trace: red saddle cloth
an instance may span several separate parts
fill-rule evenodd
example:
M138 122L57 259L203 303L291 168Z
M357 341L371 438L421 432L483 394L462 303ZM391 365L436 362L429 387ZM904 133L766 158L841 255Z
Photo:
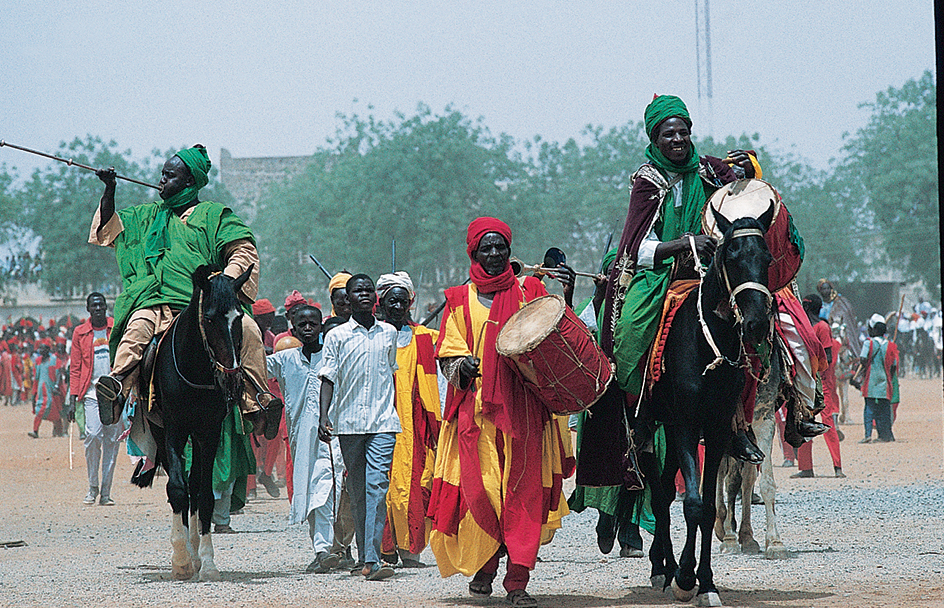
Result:
M674 318L679 308L699 284L699 279L677 280L670 284L667 295L663 304L663 309L656 337L650 351L645 384L647 394L660 378L663 370L663 359L666 340Z

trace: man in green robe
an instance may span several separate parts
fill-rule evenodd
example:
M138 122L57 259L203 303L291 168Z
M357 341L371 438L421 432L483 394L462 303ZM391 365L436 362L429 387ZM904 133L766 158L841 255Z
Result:
M253 272L238 295L248 311L258 292L259 259L252 232L233 211L219 203L200 201L197 194L208 182L210 163L205 147L199 144L180 151L165 162L160 183L160 200L115 211L116 178L114 168L98 170L97 175L105 184L105 189L92 223L89 240L93 244L114 247L123 285L114 307L115 324L110 339L112 373L101 378L95 386L101 409L118 410L136 382L139 363L146 347L154 335L168 329L175 314L190 304L192 293L192 274L199 265L208 264L218 265L227 276L236 278L251 267ZM243 416L253 424L254 432L272 438L277 433L282 407L281 401L255 388L266 386L265 354L261 334L249 313L242 316L242 366L248 381L240 407Z

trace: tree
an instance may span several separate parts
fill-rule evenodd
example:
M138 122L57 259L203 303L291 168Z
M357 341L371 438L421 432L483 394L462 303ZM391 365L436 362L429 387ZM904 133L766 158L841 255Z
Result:
M103 190L103 184L94 173L57 163L46 168L36 170L22 188L11 193L20 214L17 223L41 237L40 252L42 263L41 284L54 297L83 297L92 290L114 293L119 289L120 280L113 250L88 244L88 233L92 215L98 204ZM114 167L120 175L155 184L159 181L161 164L176 151L164 154L155 149L151 156L139 162L132 160L130 150L120 151L115 141L104 142L101 138L88 135L83 139L79 138L59 144L59 155L93 167ZM156 191L120 181L116 194L116 208L158 199ZM201 193L201 198L231 204L232 198L221 184L212 181Z
M510 157L511 140L505 136L494 138L483 125L448 107L442 115L434 115L428 107L420 105L415 116L397 115L387 122L356 116L339 116L343 124L334 140L315 154L307 170L263 196L256 226L263 259L263 292L283 294L296 288L313 294L327 283L307 257L310 251L333 272L342 268L375 276L391 270L392 244L396 242L396 268L408 270L420 289L427 288L423 301L435 300L441 287L463 281L466 266L464 237L467 223L476 216L505 213L508 198L499 186L517 178L520 168Z
M877 94L874 101L860 105L871 110L872 114L866 126L847 138L843 150L847 156L837 169L837 177L844 182L849 196L859 198L869 213L864 225L851 235L862 248L873 254L874 263L890 264L903 271L909 279L920 280L930 289L940 289L940 266L938 220L938 177L936 160L937 144L934 128L936 113L936 87L933 73L927 70L920 78L908 80L900 89L891 88Z

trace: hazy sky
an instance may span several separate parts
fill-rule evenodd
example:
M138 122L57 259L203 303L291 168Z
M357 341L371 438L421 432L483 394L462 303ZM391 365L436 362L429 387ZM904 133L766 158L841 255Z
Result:
M678 94L690 104L697 133L712 124L715 135L759 132L763 143L794 150L822 167L840 151L843 133L863 126L868 113L856 107L886 87L896 86L934 67L933 7L931 1L712 1L711 10L714 88L713 121L696 99L695 0L435 2L412 1L346 2L60 2L20 0L4 3L0 41L0 139L50 151L62 140L91 134L114 140L140 157L152 151L202 141L215 161L222 146L237 156L309 155L337 129L336 113L354 111L389 118L395 109L410 114L421 100L440 112L450 102L470 116L482 116L493 133L505 132L521 140L538 134L558 142L577 135L587 122L611 126L639 120L653 92ZM28 173L38 162L22 153L0 147L0 162Z

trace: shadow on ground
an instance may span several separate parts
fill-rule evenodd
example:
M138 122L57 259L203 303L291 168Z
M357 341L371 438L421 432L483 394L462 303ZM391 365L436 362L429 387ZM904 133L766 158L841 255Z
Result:
M643 607L650 606L692 606L694 602L682 603L652 588L639 586L629 588L626 594L618 598L610 598L585 595L551 595L533 594L539 606L559 608L597 608L627 606ZM747 608L807 608L812 601L832 597L830 593L770 590L737 591L721 588L720 593L724 606L735 606ZM478 600L470 597L454 598L443 598L442 604L450 606L493 606L506 605L504 591L502 590L486 600Z

